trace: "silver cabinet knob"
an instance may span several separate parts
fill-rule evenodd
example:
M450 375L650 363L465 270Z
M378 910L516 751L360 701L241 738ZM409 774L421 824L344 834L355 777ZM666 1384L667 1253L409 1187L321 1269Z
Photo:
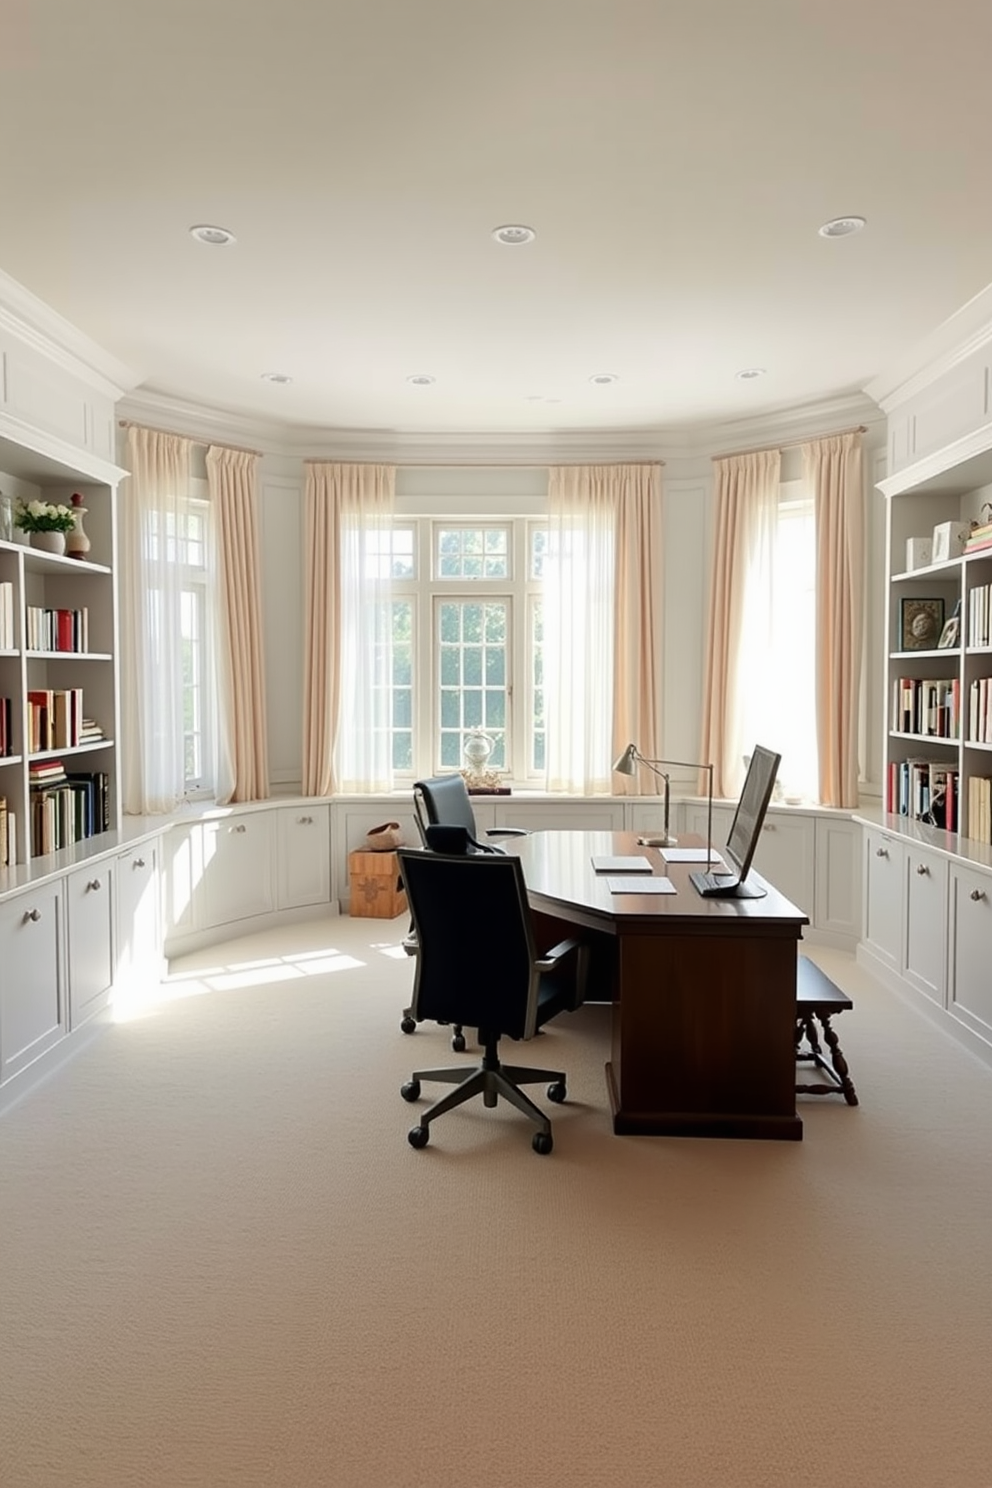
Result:
M233 825L228 829L230 833L244 833L246 830L246 826L242 823Z
M32 922L38 922L41 917L41 912L36 908L26 911L23 917L23 923Z
M145 867L145 860L139 857L133 860L132 867L137 869L141 869Z
M971 891L970 896L971 900L977 902L986 900L986 891L976 888Z
M299 825L308 825L313 824L313 820L312 816L302 816L297 819Z
M928 866L923 863L919 863L916 868L916 873L919 875L929 875L930 871Z
M98 891L101 887L101 882L99 878L95 878L86 884L87 891Z
M878 847L876 850L876 856L883 858L888 858L889 854L887 849L883 847Z

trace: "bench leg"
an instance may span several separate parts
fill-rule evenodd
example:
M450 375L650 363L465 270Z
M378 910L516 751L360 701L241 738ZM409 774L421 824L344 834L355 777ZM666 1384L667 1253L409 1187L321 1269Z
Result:
M859 1103L846 1060L840 1047L837 1035L830 1022L830 1014L819 1010L807 1010L798 1014L795 1033L796 1059L810 1061L829 1078L831 1084L796 1084L797 1093L828 1094L840 1091L849 1105L855 1106ZM824 1038L829 1050L829 1061L821 1046L816 1027L817 1017L822 1027ZM802 1053L801 1044L804 1036L809 1047L810 1053Z
M831 1023L829 1014L821 1013L820 1018L826 1042L830 1051L831 1060L846 1101L849 1105L858 1106L858 1098L849 1073L849 1068L840 1047L837 1035Z

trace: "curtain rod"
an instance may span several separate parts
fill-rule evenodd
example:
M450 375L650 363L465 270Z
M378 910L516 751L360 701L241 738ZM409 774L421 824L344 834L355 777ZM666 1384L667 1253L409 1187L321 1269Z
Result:
M840 437L846 434L867 433L867 426L859 425L851 428L833 431L829 433L809 438L796 439L767 446L734 451L712 456L712 460L736 458L744 455L778 451L795 448L824 439Z
M223 442L200 439L173 431L143 424L133 421L121 419L118 423L120 428L137 428L185 440L189 443L204 448L209 448L213 445L240 453L245 453L260 458L264 457L263 451L228 444Z

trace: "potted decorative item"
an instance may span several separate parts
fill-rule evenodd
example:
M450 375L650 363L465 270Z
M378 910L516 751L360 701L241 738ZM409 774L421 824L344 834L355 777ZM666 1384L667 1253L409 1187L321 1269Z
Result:
M73 492L71 499L71 512L73 519L73 527L67 531L65 549L67 556L77 559L84 559L89 552L91 547L91 541L83 527L82 518L86 515L87 509L83 504L84 499L81 493Z
M72 507L34 500L29 502L20 502L15 511L14 521L16 526L28 533L31 546L51 553L64 554L66 545L66 535L75 525Z

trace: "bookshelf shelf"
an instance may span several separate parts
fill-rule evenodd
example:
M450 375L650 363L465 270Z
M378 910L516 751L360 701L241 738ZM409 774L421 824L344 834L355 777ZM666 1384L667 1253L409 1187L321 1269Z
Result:
M57 852L59 864L86 853L85 841L120 825L116 737L118 732L117 591L112 560L116 552L116 489L125 472L102 461L97 471L82 454L77 466L48 457L41 448L15 450L9 440L0 444L0 487L20 500L41 499L69 504L74 490L83 494L92 554L83 560L37 550L24 542L0 542L0 693L0 733L14 752L0 759L0 798L5 824L0 833L0 870L25 869ZM99 739L90 739L89 719L103 732Z

